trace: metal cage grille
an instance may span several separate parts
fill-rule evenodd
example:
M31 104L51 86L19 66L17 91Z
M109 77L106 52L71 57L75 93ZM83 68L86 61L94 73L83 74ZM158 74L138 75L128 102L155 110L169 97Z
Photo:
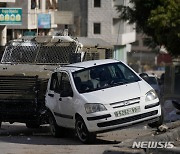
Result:
M11 44L7 45L3 56L1 62L4 63L23 63L42 64L57 64L72 63L79 60L72 58L72 56L76 57L77 50L77 46L76 42L68 42L44 43L40 43L29 41L25 41L27 42L15 42L15 46L12 41Z

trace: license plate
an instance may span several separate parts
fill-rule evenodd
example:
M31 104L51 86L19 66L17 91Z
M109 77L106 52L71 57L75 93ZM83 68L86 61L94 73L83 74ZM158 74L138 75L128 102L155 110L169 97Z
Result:
M134 107L122 110L114 112L115 116L118 117L128 115L135 113L141 112L140 111L140 106L136 106L138 107Z

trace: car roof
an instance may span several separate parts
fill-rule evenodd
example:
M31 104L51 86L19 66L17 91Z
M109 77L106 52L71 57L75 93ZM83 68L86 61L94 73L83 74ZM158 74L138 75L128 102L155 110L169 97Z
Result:
M60 67L55 70L57 71L64 70L68 70L72 72L87 68L94 67L92 66L97 66L105 64L119 62L119 61L112 59L104 59L102 60L93 60L81 62L67 65L63 66Z

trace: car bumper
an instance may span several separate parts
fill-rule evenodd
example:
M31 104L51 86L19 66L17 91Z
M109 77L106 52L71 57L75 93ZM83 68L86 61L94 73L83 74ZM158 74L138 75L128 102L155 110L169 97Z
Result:
M84 120L86 124L87 128L89 132L103 132L118 128L136 124L141 123L146 121L147 123L150 121L157 121L161 115L161 107L158 102L158 105L154 106L151 106L142 110L141 112L134 114L133 114L126 116L116 117L113 110L111 111L103 111L103 114L100 112L93 116L89 116L89 114Z

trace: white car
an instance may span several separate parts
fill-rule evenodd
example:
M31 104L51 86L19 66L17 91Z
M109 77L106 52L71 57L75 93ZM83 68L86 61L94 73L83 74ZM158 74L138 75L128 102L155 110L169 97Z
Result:
M46 96L46 106L48 110L49 120L51 133L56 137L64 135L63 131L65 127L75 129L78 137L83 143L92 142L97 133L106 131L146 121L150 122L152 126L157 126L161 124L161 108L158 97L152 87L139 77L132 69L122 62L110 59L108 60L100 60L90 61L67 65L56 69L49 80Z

